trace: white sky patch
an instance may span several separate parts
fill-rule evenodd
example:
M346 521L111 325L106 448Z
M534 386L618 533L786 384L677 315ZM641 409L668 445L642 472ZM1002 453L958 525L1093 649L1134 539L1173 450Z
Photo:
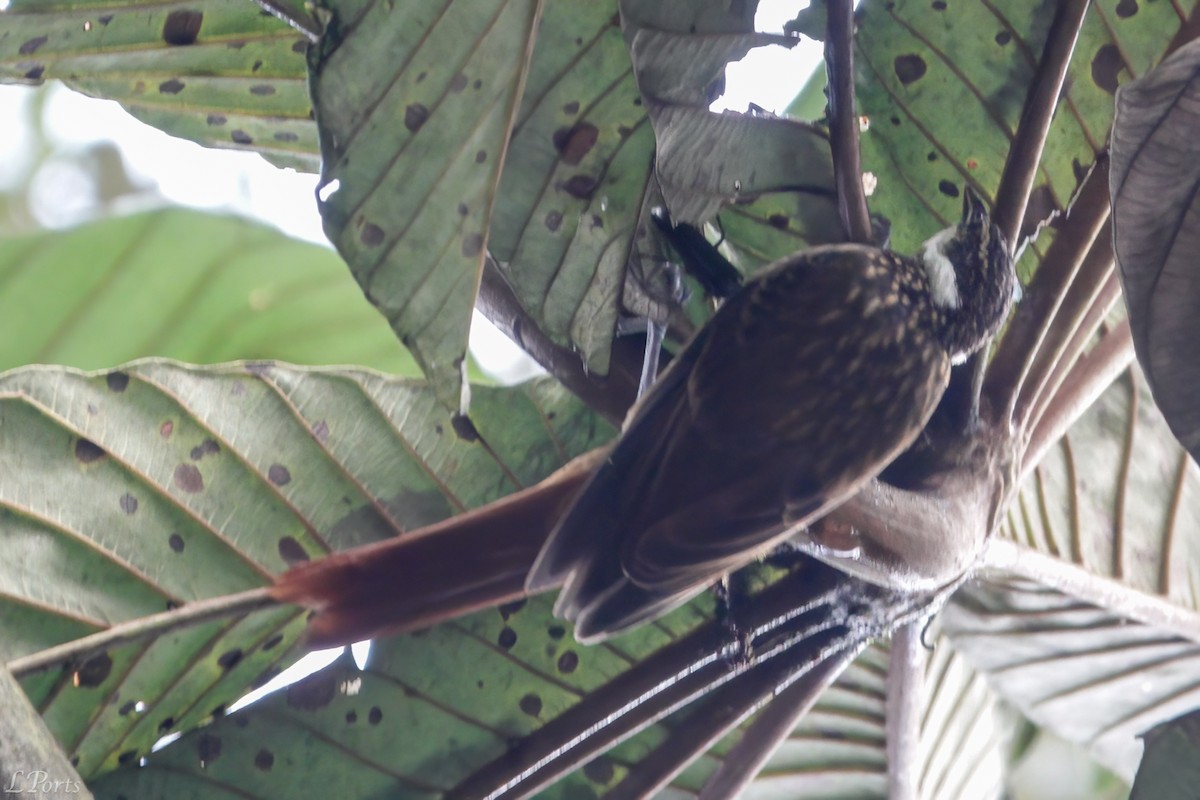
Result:
M823 60L823 46L818 42L805 38L790 49L778 46L755 48L740 61L729 64L726 69L726 92L710 108L715 111L728 110L743 112L753 103L772 113L782 113L792 101L800 89ZM798 12L809 4L792 0L760 0L756 17L756 28L762 32L781 33L785 23L794 19Z

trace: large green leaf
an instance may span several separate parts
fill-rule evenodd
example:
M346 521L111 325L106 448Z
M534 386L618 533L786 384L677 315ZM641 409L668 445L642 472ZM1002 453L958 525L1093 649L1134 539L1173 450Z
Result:
M86 94L119 101L137 118L175 135L209 146L254 150L279 163L316 170L316 132L306 89L304 55L308 41L291 27L245 0L199 0L195 2L109 2L61 3L54 0L15 0L0 16L0 82L36 83L55 78ZM297 7L298 18L308 18Z
M38 362L96 369L143 356L160 356L204 363L253 358L278 358L306 364L352 363L400 374L415 374L415 365L353 281L339 258L326 248L294 240L270 228L235 217L180 210L165 210L85 224L75 229L7 238L0 249L0 317L11 334L0 338L0 370Z
M205 370L150 360L108 373L88 375L60 368L27 368L0 375L0 552L6 563L22 565L0 577L0 658L6 661L186 603L261 586L290 565L339 549L393 536L495 498L531 482L611 435L611 430L556 384L546 381L512 389L480 389L472 418L483 442L458 439L448 413L423 383L359 371L313 371L265 363ZM302 611L277 607L169 633L147 642L110 648L80 664L67 664L25 677L25 690L86 777L136 759L166 732L191 729L220 711L261 675L271 675L303 628Z

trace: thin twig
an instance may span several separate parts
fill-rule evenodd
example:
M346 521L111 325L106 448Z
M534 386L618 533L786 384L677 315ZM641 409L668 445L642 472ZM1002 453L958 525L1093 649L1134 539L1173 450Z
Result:
M1133 348L1128 319L1110 332L1085 356L1076 363L1060 388L1048 405L1033 431L1021 467L1022 479L1037 466L1047 450L1061 437L1123 371L1133 359Z
M924 707L925 676L928 653L922 642L923 622L905 624L893 633L889 658L886 706L888 783L887 797L893 800L917 800L920 796L920 746L922 715Z
M306 14L297 14L298 8L275 0L254 0L258 5L272 15L304 34L310 42L315 43L319 41L324 32L324 27L317 18Z
M853 55L854 41L853 0L828 0L827 31L824 51L828 78L828 93L830 137L839 212L848 241L869 244L873 238L864 189L862 185L858 120L855 100Z
M1010 540L996 538L990 543L982 565L985 570L994 570L1006 575L1026 579L1107 611L1119 617L1150 626L1160 631L1176 635L1193 642L1200 642L1200 614L1166 598L1134 589L1123 583L1097 575L1093 571Z
M23 677L38 671L56 667L76 665L90 657L111 648L140 641L184 628L216 620L237 616L279 604L268 594L269 586L243 592L191 602L179 608L118 624L100 632L12 660L6 666L15 677Z

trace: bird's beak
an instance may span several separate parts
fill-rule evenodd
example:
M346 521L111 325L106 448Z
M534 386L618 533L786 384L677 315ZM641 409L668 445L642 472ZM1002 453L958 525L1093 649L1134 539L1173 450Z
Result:
M982 198L968 185L964 185L963 200L963 215L961 224L965 226L981 224L987 217L987 208Z

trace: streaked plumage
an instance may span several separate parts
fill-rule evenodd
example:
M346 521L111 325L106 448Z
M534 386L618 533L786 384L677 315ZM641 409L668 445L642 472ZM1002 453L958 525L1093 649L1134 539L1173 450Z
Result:
M920 433L946 387L951 362L979 348L1000 326L1010 306L1015 278L1005 242L977 197L967 190L961 224L936 237L914 258L863 245L829 245L790 256L764 269L726 303L684 349L631 412L620 440L553 532L528 577L527 588L538 591L564 582L555 612L576 623L576 638L593 641L643 622L689 599L723 574L754 559L777 542L787 529L825 514L877 474Z

